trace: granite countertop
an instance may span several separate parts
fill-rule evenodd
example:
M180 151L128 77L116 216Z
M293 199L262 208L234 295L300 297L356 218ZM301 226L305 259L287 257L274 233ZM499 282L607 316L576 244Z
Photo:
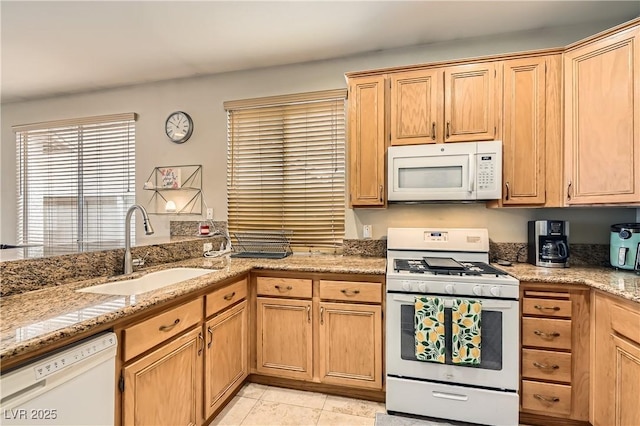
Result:
M561 284L582 284L640 303L640 275L632 271L617 270L610 267L582 266L574 266L567 268L553 268L539 267L526 263L515 263L511 266L503 266L496 264L491 265L506 272L523 282L537 282Z
M0 361L4 362L36 350L48 344L68 339L94 329L98 330L107 328L115 321L212 285L223 280L242 275L254 269L326 273L349 273L383 275L386 271L386 259L369 257L320 255L314 256L294 255L281 260L258 259L216 259L198 258L167 264L132 274L131 278L150 272L172 267L221 268L215 272L157 290L133 296L118 296L76 292L77 289L116 280L122 277L105 277L68 283L0 298L0 309L2 313L2 322L0 328Z

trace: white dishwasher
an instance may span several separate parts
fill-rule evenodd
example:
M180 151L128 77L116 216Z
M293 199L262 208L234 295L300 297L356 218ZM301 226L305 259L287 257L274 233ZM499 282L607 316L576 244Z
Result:
M117 339L115 333L107 332L92 337L64 348L50 355L4 374L0 378L0 425L114 425L115 380L115 360L117 349Z

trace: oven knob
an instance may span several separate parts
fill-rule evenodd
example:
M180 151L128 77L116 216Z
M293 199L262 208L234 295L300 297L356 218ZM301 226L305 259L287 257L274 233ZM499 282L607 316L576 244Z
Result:
M426 293L427 289L427 287L426 283L420 283L418 286L419 290L423 293Z
M476 286L474 286L472 290L475 295L480 296L482 295L482 287L478 285Z
M500 296L500 288L498 287L491 287L490 290L491 295L496 296Z
M404 281L403 283L402 281L402 286L403 290L407 291L411 291L411 283L406 281Z
M445 292L449 294L453 294L454 292L454 286L451 284L447 284L445 287Z

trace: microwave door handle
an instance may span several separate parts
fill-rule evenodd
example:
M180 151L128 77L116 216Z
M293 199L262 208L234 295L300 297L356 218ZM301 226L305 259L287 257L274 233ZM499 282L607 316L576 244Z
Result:
M475 184L475 154L469 154L469 176L468 191L469 193L473 193Z
M639 242L636 254L636 262L635 269L638 271L640 271L640 244Z

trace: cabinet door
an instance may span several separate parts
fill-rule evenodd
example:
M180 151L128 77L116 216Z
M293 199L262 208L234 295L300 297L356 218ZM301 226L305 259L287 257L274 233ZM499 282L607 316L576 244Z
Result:
M615 362L615 387L614 391L615 399L615 406L614 408L616 425L636 425L640 420L640 406L637 399L640 395L640 345L634 343L621 338L615 335L611 335L613 342L615 352L614 356Z
M381 306L329 303L321 302L320 307L319 350L320 380L324 383L382 389L382 333Z
M385 206L385 151L386 145L385 134L385 76L374 76L354 79L349 82L349 105L348 112L349 116L348 141L350 205L354 207Z
M391 145L400 145L436 143L438 135L442 139L443 114L442 109L442 94L443 76L441 70L425 70L393 74L390 78L391 82L390 105Z
M564 68L565 76L565 148L566 204L617 203L640 202L640 83L640 50L639 39L640 29L636 27L572 50L565 54Z
M243 301L238 305L210 320L205 324L206 330L207 348L205 354L205 390L206 418L210 417L219 406L224 396L230 392L248 376L248 353L247 302Z
M503 91L504 95L503 168L503 178L504 182L502 203L506 205L523 204L539 204L545 202L545 90L546 86L545 75L545 57L505 60L504 67L504 80Z
M202 417L202 355L204 343L200 330L196 329L159 348L124 368L123 419L124 425L199 425Z
M306 380L311 380L313 375L312 366L313 347L312 340L312 302L308 300L261 298L260 296L257 300L257 310L256 314L257 326L257 338L256 347L257 365L256 369L259 373Z
M491 140L495 139L497 133L496 120L496 102L499 97L499 86L495 84L497 76L497 69L495 63L482 63L478 64L461 65L444 68L444 142Z

